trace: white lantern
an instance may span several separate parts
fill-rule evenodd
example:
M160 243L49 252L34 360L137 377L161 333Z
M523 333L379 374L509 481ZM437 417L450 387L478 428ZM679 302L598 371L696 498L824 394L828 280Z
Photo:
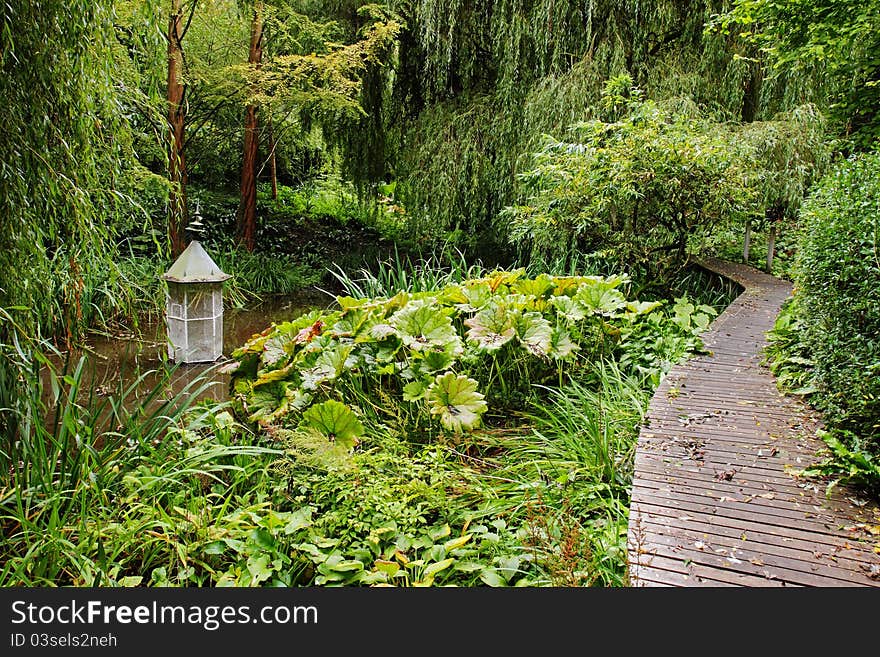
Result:
M198 241L192 241L167 272L161 276L167 283L166 318L169 358L176 363L215 362L223 354L223 282L231 277L219 269Z

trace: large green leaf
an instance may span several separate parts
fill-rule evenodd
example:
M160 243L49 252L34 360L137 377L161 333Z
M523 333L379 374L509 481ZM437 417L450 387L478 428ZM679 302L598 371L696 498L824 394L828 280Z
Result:
M610 315L615 313L627 304L624 294L613 288L617 286L605 281L583 283L574 298L592 312L597 314Z
M438 415L443 426L448 429L457 433L473 429L480 424L481 416L487 409L487 405L482 394L477 392L478 382L468 377L450 372L438 375L425 393L431 415Z
M548 355L554 358L564 360L570 358L573 354L581 348L577 344L572 341L569 333L564 329L557 327L552 332Z
M350 344L343 345L338 343L332 343L322 350L317 357L312 367L301 370L303 389L314 390L322 383L339 377L348 367L349 359L354 346Z
M513 338L516 333L515 322L518 312L513 310L505 303L493 302L478 312L475 316L464 321L465 325L469 327L467 334L468 340L476 344L481 351L496 351Z
M540 356L547 356L551 347L552 333L552 329L548 321L536 312L528 312L523 314L517 321L516 326L516 334L518 339L530 353Z
M662 306L662 302L658 301L645 302L634 301L626 303L625 307L628 315L638 316L639 315L647 314Z
M529 296L533 296L537 298L543 297L551 290L555 287L553 279L548 275L543 273L533 279L524 279L518 280L510 287L514 291Z
M587 316L587 309L578 301L570 297L563 295L551 297L551 303L557 310L558 314L565 318L570 323L581 321Z
M442 310L434 299L419 299L411 302L391 316L389 323L395 330L405 345L415 350L428 349L439 346L457 353L462 350L461 342L450 319Z
M329 400L310 407L303 415L304 420L311 426L326 436L332 441L346 448L353 448L358 442L358 438L364 434L364 427L352 411L344 404L335 400Z

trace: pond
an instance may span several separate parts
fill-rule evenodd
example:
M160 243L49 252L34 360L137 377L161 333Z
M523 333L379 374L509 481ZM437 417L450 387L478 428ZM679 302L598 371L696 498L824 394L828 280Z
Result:
M156 402L171 399L185 390L198 391L195 400L210 399L221 401L229 398L229 375L220 371L232 352L253 336L276 322L288 321L314 309L329 307L334 301L327 293L310 287L294 295L269 297L250 307L224 309L223 324L223 356L214 363L177 364L169 361L164 320L141 325L138 334L91 335L83 348L69 353L69 368L73 368L83 358L83 379L81 400L89 394L122 398L124 407L131 410L154 395ZM51 391L47 375L43 382L47 401ZM64 365L60 359L54 359L60 370Z

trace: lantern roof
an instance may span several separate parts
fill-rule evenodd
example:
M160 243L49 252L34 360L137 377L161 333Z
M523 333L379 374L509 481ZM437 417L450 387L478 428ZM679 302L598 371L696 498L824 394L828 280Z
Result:
M231 278L231 275L224 273L210 257L198 241L192 241L166 273L162 275L163 280L180 283L221 282Z

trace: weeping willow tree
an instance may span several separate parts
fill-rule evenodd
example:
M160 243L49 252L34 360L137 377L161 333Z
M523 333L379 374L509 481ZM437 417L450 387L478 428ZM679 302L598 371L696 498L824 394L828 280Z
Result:
M10 0L4 3L0 44L0 93L7 108L0 140L0 334L0 452L9 455L21 418L33 396L26 386L36 379L40 364L35 358L40 335L71 342L82 332L93 302L94 283L113 269L111 241L117 219L130 205L125 194L129 137L118 98L112 66L112 3L101 0Z
M126 182L126 161L131 147L117 91L112 52L113 17L112 2L77 0L70 2L11 0L3 4L3 26L0 32L0 90L6 106L5 126L0 141L0 222L0 308L13 308L17 323L27 331L60 334L72 339L81 329L88 280L95 272L107 270L110 249L105 248L112 235L117 216L130 204L122 192ZM10 328L3 324L2 336L8 338Z
M547 132L558 134L574 122L597 118L603 85L612 77L626 74L652 99L686 96L717 120L754 121L812 99L815 90L796 76L778 76L766 81L760 52L753 42L729 31L705 29L713 16L727 10L732 3L713 0L476 0L395 0L388 4L408 26L401 38L400 60L389 101L385 105L387 134L383 143L396 152L386 173L397 180L397 194L410 213L415 234L457 235L497 251L504 242L493 219L516 196L518 175Z

